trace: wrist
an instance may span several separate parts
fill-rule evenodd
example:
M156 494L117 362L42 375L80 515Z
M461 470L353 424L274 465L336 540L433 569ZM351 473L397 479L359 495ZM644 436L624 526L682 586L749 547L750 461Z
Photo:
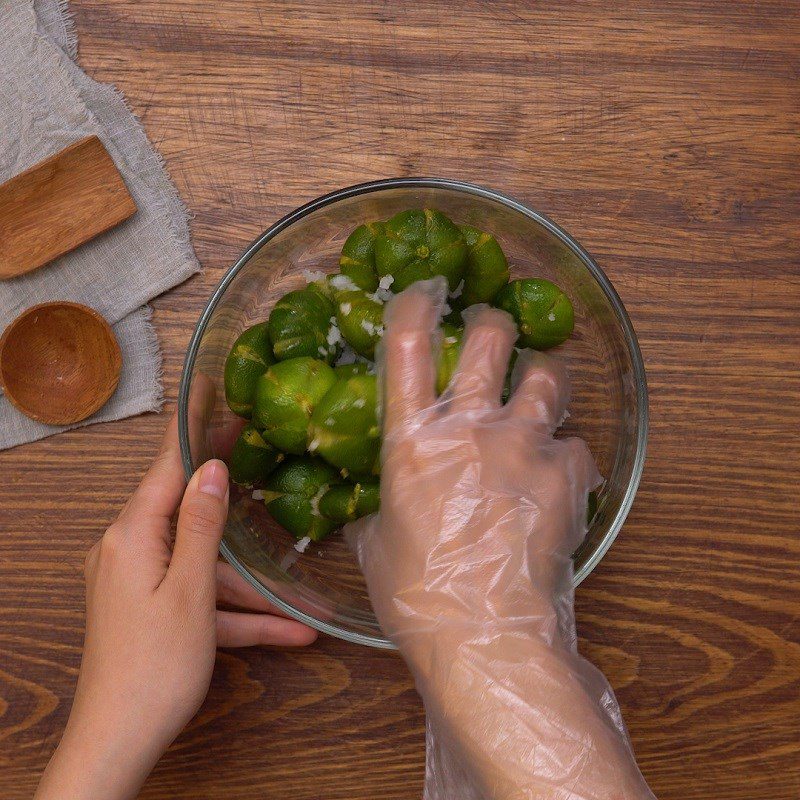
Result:
M34 800L128 800L134 798L162 753L161 748L153 744L144 733L137 743L131 740L121 732L72 714L61 740L43 776Z
M578 676L580 663L585 663L571 645L569 634L564 634L556 604L544 603L540 606L529 606L515 615L500 616L463 614L427 620L428 624L408 624L405 629L392 636L415 678L418 688L426 703L433 697L446 697L457 705L501 682L505 682L523 697L525 693L523 687L533 674Z
M569 630L574 624L574 617L567 618L565 610L548 595L530 592L524 600L488 603L476 597L474 602L467 603L437 602L429 597L426 602L413 603L408 595L402 595L402 603L393 603L389 615L378 615L383 628L396 645L413 671L426 675L437 669L447 670L454 660L464 657L476 646L480 649L487 643L513 649L523 646L526 652L543 650L558 651L569 650Z

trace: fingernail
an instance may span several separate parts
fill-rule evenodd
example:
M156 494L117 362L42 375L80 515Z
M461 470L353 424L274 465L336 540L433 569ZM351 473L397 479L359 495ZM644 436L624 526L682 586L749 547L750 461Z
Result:
M211 460L202 466L199 479L199 492L223 499L228 491L228 475L227 470L222 462L215 460Z

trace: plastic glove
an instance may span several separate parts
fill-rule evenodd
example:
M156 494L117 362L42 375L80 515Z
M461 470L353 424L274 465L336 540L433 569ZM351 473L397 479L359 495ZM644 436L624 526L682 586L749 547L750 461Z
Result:
M440 279L416 284L392 300L386 311L386 331L379 357L384 419L380 513L351 525L348 534L358 554L378 621L411 667L428 714L428 750L425 790L427 800L564 799L652 798L635 762L611 688L601 673L576 653L571 554L585 535L587 495L601 480L586 444L581 440L552 438L565 413L568 394L566 371L556 360L532 352L519 355L514 391L505 407L500 401L508 360L518 333L510 316L490 307L476 307L468 318L460 365L446 393L435 398L435 339L447 286Z

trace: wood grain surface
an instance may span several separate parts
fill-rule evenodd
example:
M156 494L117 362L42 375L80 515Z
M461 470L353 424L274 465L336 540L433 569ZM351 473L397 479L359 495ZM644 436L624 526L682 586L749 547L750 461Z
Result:
M191 212L194 243L206 271L155 302L168 397L174 399L183 355L197 315L226 268L262 229L295 206L333 188L377 177L440 174L496 187L551 215L589 248L617 286L638 331L650 380L652 428L646 472L633 512L613 548L577 594L581 649L605 670L618 694L643 772L660 800L797 800L800 795L800 544L797 495L800 470L800 84L800 18L796 3L785 1L646 0L614 3L302 1L73 0L82 64L96 79L116 83L142 120ZM263 650L221 653L208 703L146 783L143 798L418 799L423 777L423 714L406 670L395 656L325 639L305 652ZM154 415L84 429L0 454L0 795L8 800L29 797L66 719L82 647L83 555L110 522L152 457L166 417Z

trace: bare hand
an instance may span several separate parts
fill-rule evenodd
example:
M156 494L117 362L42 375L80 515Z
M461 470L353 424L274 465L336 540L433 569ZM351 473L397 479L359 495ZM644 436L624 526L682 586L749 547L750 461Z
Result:
M178 449L177 420L173 417L166 432L161 452L120 515L86 557L87 613L84 652L73 707L64 737L40 784L36 798L132 798L162 753L198 710L210 685L216 648L258 645L307 645L316 639L316 632L296 621L277 616L269 604L228 565L218 562L218 548L228 511L228 473L224 462L213 460L200 467L186 487ZM180 505L174 548L170 548L171 519ZM217 601L249 611L216 610Z

